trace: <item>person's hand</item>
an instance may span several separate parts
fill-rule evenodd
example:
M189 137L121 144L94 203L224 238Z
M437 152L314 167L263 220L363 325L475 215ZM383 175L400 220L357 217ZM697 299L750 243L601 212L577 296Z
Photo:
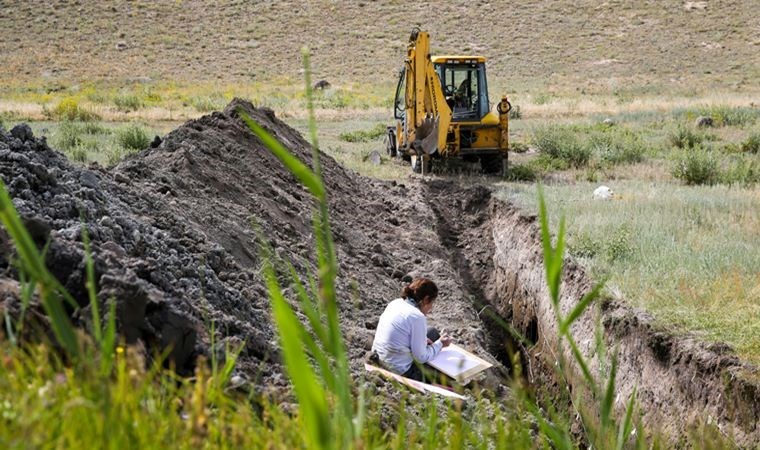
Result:
M433 341L431 339L427 338L427 345L432 345L433 343Z
M452 340L450 336L447 334L445 330L443 330L439 339L442 343L442 347L444 348L450 345Z

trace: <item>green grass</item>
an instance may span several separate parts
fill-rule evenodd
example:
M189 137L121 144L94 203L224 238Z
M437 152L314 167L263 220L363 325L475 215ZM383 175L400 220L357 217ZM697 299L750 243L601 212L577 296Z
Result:
M386 125L383 123L379 123L370 129L364 130L358 130L350 132L346 132L342 133L338 136L340 140L353 143L358 142L368 142L376 140L380 138L386 134Z
M122 127L116 130L116 141L123 149L130 151L138 151L147 148L150 144L149 130L142 126L134 123Z
M760 364L760 322L754 319L760 315L760 293L757 289L760 278L760 260L758 230L760 226L760 200L755 189L740 189L717 185L696 187L680 186L667 183L649 183L632 180L611 182L610 186L622 198L608 202L591 200L591 193L597 184L580 183L547 187L546 195L549 208L567 213L570 253L581 259L596 277L609 276L611 285L617 286L628 301L653 313L660 323L684 332L692 330L707 340L722 340L733 346L742 358ZM536 211L535 187L523 185L504 185L499 194L530 210Z

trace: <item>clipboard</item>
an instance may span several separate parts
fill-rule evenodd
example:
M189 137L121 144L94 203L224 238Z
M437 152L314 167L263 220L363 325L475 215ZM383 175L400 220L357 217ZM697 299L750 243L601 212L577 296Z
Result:
M460 383L465 385L477 374L493 366L494 365L455 344L451 344L447 347L443 348L439 354L433 359L426 363Z

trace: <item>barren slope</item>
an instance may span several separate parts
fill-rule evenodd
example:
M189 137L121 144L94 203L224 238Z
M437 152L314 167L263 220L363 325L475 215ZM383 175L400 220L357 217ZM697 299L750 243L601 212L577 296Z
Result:
M713 88L757 89L760 76L760 32L756 1L713 0L704 2L552 1L399 3L391 1L337 2L318 1L232 1L211 5L201 1L118 2L14 1L4 0L0 2L0 80L17 84L43 79L66 84L97 80L119 83L133 79L239 82L287 78L300 79L300 48L311 46L317 76L341 83L393 81L405 55L405 45L411 28L417 25L431 32L434 53L479 53L491 58L490 75L493 83L518 89L526 86L624 90L634 87L646 91L652 82L659 88L691 88L708 82Z

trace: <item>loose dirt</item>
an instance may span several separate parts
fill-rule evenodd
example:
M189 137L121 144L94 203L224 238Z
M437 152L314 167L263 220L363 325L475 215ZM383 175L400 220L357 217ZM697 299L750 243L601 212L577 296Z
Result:
M182 373L191 373L200 355L222 354L226 343L245 343L236 369L257 390L288 391L260 270L259 243L253 226L260 226L279 258L289 259L302 277L314 272L310 196L236 116L236 107L242 107L301 160L311 161L311 146L295 131L274 117L273 113L236 99L224 110L189 122L165 136L163 141L109 169L93 166L77 169L24 126L0 132L0 173L19 211L40 247L49 242L47 265L81 305L69 311L77 324L86 326L87 308L81 228L85 226L92 240L99 301L116 300L120 332L131 343L141 343L151 352L170 347L169 361ZM556 327L543 280L540 240L535 218L496 200L485 186L466 187L444 180L407 179L403 183L374 181L346 170L328 156L322 155L323 175L329 193L332 224L340 269L338 284L341 321L354 374L359 380L379 315L411 277L426 275L438 283L441 293L429 322L452 332L458 343L496 364L477 383L504 396L508 364L505 347L507 343L522 351L529 381L553 383L549 361L556 346ZM618 408L636 386L646 420L676 438L686 432L684 425L695 419L711 420L746 446L759 441L760 393L755 369L740 363L725 346L702 344L655 329L647 315L607 298L600 313L608 339L620 343ZM3 309L17 311L18 274L10 263L14 255L6 234L0 235L0 262ZM570 259L564 276L562 308L566 311L593 283ZM590 311L573 330L585 353L592 355L595 317ZM494 320L496 316L507 319L531 344L518 346Z

